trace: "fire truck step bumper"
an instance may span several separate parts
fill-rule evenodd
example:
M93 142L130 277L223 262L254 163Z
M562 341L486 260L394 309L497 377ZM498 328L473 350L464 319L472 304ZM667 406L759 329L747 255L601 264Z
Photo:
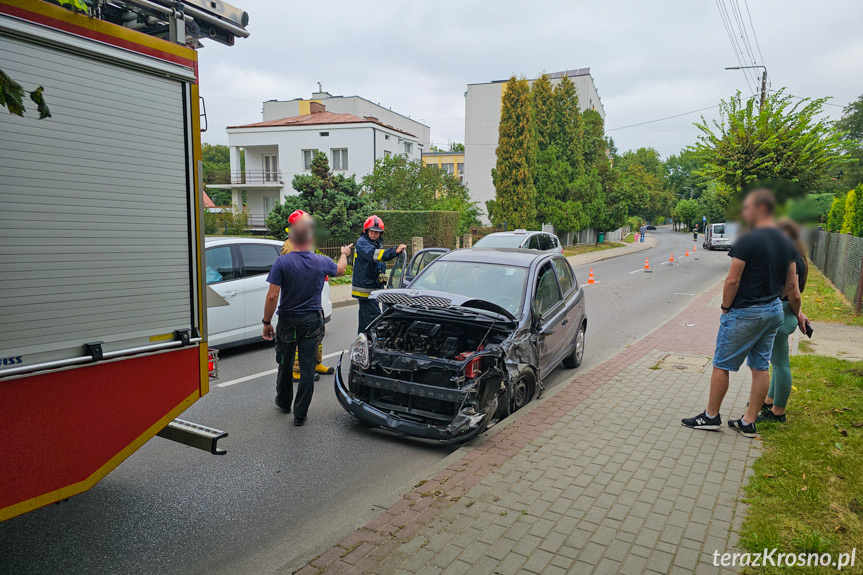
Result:
M217 442L221 439L228 436L228 432L223 431L180 419L175 419L156 434L160 437L174 441L218 455L224 455L226 451L219 448Z

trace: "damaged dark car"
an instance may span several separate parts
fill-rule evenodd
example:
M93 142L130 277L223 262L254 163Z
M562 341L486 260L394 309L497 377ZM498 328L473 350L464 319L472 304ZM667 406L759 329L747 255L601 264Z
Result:
M359 421L406 435L452 443L464 443L483 432L489 425L520 409L543 392L542 380L561 363L570 368L579 367L583 358L587 322L583 292L568 261L561 255L525 250L476 248L453 251L425 250L417 253L410 263L398 261L391 274L390 289L377 291L370 296L382 303L383 313L354 341L348 361L340 360L335 380L336 395L342 406Z

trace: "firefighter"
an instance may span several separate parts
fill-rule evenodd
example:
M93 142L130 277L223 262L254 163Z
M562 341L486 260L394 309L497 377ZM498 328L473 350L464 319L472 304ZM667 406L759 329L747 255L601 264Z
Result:
M276 405L286 413L294 413L294 425L301 426L305 423L314 388L315 349L325 333L321 297L321 291L326 277L344 275L352 245L342 246L338 263L313 251L313 231L314 221L308 214L295 212L291 217L294 221L291 227L292 252L279 257L274 264L267 279L270 285L265 302L263 318L263 338L268 341L276 340L276 357L278 365ZM301 375L294 402L292 377L288 375L295 352L299 357ZM271 320L278 308L279 320L277 328L272 325Z
M380 217L373 215L364 220L363 234L356 242L352 281L352 296L358 300L359 307L358 316L358 333L363 332L368 325L380 314L380 308L377 302L368 299L370 292L386 287L386 266L384 262L393 259L405 250L406 245L402 244L395 248L382 249L382 237L384 230L384 223Z
M302 210L296 210L289 216L288 221L289 227L284 229L288 235L285 240L282 247L281 254L285 255L293 251L293 247L290 238L290 227L301 217L309 214ZM322 360L323 353L322 346L322 340L320 340L317 349L315 372L314 378L317 382L320 378L318 374L330 374L334 373L334 368L323 365ZM293 379L297 382L300 378L299 356L295 355L293 366Z

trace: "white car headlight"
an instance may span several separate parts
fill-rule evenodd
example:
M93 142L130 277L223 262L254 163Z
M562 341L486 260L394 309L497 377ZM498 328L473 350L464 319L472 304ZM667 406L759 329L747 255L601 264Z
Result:
M368 369L370 364L369 346L368 339L365 334L361 333L357 337L351 348L350 355L350 359L352 363L364 369Z

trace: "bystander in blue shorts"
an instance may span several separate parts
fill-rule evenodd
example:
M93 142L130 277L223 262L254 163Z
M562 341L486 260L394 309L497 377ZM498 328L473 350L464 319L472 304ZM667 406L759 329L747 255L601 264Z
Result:
M783 321L783 307L778 297L772 302L740 308L733 308L721 316L713 362L714 367L728 371L737 372L745 359L752 370L765 371L769 370L774 340L778 329Z

